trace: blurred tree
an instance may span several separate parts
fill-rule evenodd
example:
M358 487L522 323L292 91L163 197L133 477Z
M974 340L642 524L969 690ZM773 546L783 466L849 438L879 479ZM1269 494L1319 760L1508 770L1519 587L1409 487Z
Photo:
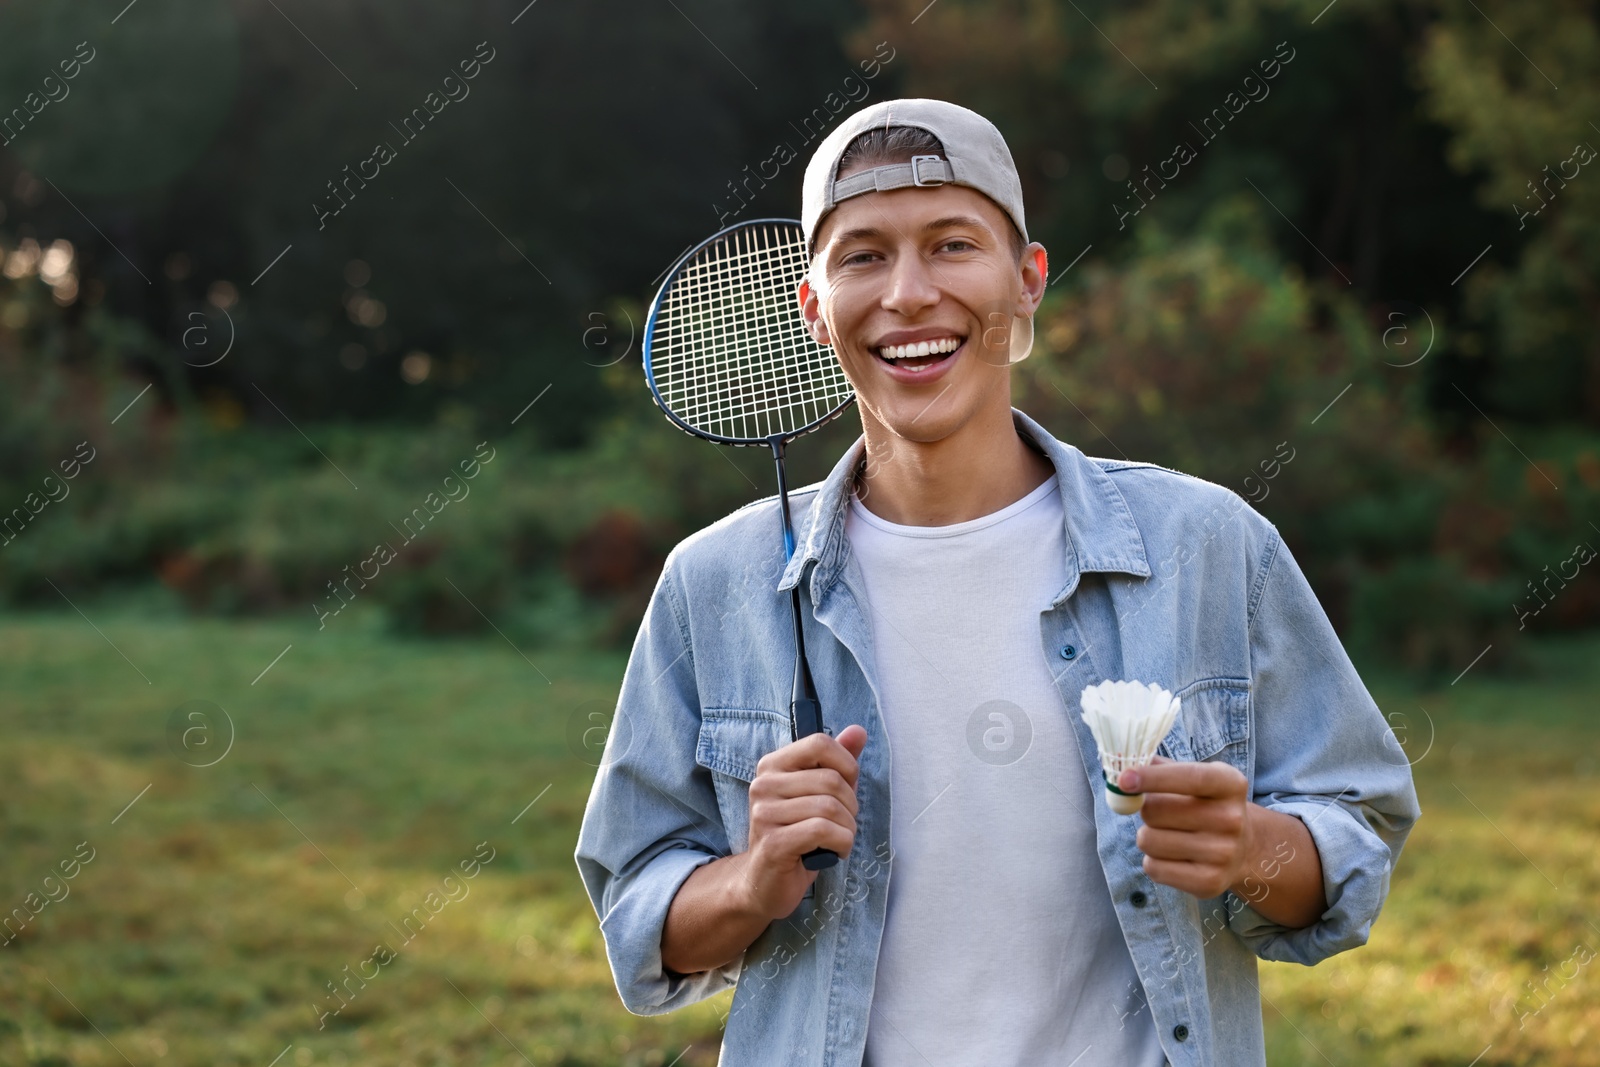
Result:
M464 5L177 0L115 12L65 4L0 4L0 434L0 485L25 494L48 465L155 379L168 401L207 416L179 421L141 405L119 423L118 479L80 482L82 522L68 537L19 539L0 570L0 590L53 595L43 575L134 576L156 564L208 603L261 606L317 592L379 524L283 417L312 429L377 503L411 500L415 473L508 425L536 396L497 514L440 530L439 554L375 594L416 630L469 626L443 576L473 567L473 597L520 599L485 560L552 572L564 557L576 581L627 607L673 540L771 488L759 455L714 455L668 429L646 399L637 366L643 304L683 249L734 218L795 215L809 147L847 110L894 95L934 95L976 107L1004 129L1022 174L1031 233L1052 251L1053 281L1040 320L1041 353L1019 370L1019 402L1091 451L1168 464L1236 488L1279 524L1337 622L1373 650L1455 671L1530 611L1531 579L1562 563L1600 511L1600 348L1597 16L1593 3L1324 0L836 0L779 8L690 0L649 8L476 0ZM1586 570L1535 625L1592 623L1600 582ZM609 531L628 574L589 582L581 545ZM794 456L822 474L858 428L846 418ZM206 491L206 478L259 490L242 510Z
M339 416L415 421L451 398L468 402L484 421L504 426L549 383L555 391L528 426L550 443L578 443L608 402L582 338L604 314L618 351L637 359L640 322L609 321L618 295L639 299L685 244L713 232L727 187L855 69L838 42L839 27L853 17L851 0L766 9L719 0L688 0L645 10L613 0L570 6L487 0L441 7L416 0L357 0L323 7L247 0L230 7L186 1L114 14L75 5L0 5L0 109L10 109L84 41L95 57L0 155L0 222L15 238L71 239L83 301L141 321L200 396L224 395L264 423L283 424L273 402L297 420ZM224 330L224 307L240 340L224 362L183 347L196 315ZM761 199L794 215L800 167L790 167ZM394 154L374 172L374 146L384 141ZM143 359L141 373L161 378L160 368Z
M994 118L1005 131L1024 178L1031 230L1053 250L1058 270L1091 243L1096 254L1126 259L1134 250L1122 212L1141 206L1177 233L1193 229L1208 206L1241 190L1261 198L1277 221L1273 240L1312 277L1326 277L1374 302L1403 298L1422 306L1448 305L1457 294L1449 281L1482 245L1474 239L1506 229L1503 218L1476 203L1473 176L1458 174L1443 158L1448 129L1421 111L1414 76L1418 50L1431 19L1427 6L1343 0L1312 25L1316 11L1281 0L1233 0L1193 3L1156 0L1130 5L1098 0L1014 0L996 4L943 0L923 13L904 47L907 95L938 96L962 102ZM853 39L857 47L902 25L925 5L912 0L869 0L873 18ZM1193 153L1187 162L1174 150L1182 143Z
M1501 367L1484 389L1493 406L1527 420L1579 417L1591 427L1600 427L1600 231L1600 43L1593 4L1564 0L1535 7L1485 0L1480 11L1444 6L1425 40L1418 65L1426 109L1453 130L1448 157L1458 169L1484 172L1478 192L1483 207L1515 223L1517 243L1488 258L1464 281L1467 319L1483 331L1474 354L1492 352Z
M1017 0L996 4L870 0L873 18L854 38L857 45L917 16L918 31L904 44L907 93L956 99L991 115L1005 130L1024 177L1032 232L1049 246L1057 272L1084 250L1123 263L1137 252L1128 227L1134 217L1155 218L1174 233L1193 232L1208 207L1244 190L1270 209L1276 247L1309 276L1352 291L1369 309L1379 332L1394 305L1431 315L1439 339L1425 367L1431 405L1461 437L1478 441L1485 426L1473 405L1533 422L1600 421L1600 290L1596 290L1600 189L1581 160L1600 140L1595 71L1600 65L1595 9L1576 0L1533 9L1501 0L1479 5L1351 0L1321 6L1273 0L1115 4L1102 0Z

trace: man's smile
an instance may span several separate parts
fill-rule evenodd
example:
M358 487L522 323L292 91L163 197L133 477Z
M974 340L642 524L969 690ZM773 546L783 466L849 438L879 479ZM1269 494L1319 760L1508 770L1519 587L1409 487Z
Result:
M891 376L902 381L918 381L933 376L937 369L947 367L964 348L965 337L952 333L934 333L919 337L898 333L888 336L870 349L881 363L890 369Z

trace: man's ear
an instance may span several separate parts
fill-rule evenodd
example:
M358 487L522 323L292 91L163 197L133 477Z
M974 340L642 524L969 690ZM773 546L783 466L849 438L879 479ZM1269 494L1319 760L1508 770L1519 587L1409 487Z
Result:
M818 295L811 286L808 279L802 278L797 289L797 297L800 303L803 317L812 336L819 344L826 346L832 344L825 320L821 317Z
M1036 311L1043 298L1047 283L1048 269L1048 259L1046 249L1038 242L1032 242L1024 250L1019 268L1022 279L1022 290L1018 297L1017 314L1025 317L1030 316Z

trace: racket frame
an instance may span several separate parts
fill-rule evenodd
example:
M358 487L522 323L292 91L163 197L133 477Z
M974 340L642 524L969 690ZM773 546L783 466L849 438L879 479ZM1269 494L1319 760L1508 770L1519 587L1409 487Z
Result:
M650 304L643 338L642 359L647 384L653 402L672 423L689 435L736 447L771 447L773 436L789 441L810 432L835 419L856 400L853 386L833 409L809 423L786 434L752 437L732 437L695 428L671 410L661 395L652 364L656 326L666 294L685 266L701 252L733 231L762 224L802 226L798 220L779 218L750 219L724 228L684 252L669 270Z

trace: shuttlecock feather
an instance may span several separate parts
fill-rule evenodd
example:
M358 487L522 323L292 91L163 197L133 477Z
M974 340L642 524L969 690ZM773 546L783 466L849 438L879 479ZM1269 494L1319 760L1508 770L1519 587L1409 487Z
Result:
M1082 716L1096 741L1106 782L1107 801L1112 810L1120 814L1132 814L1143 808L1143 794L1126 794L1115 785L1123 771L1148 765L1152 760L1160 743L1171 728L1179 710L1179 700L1160 685L1128 681L1107 681L1084 688L1081 695Z

